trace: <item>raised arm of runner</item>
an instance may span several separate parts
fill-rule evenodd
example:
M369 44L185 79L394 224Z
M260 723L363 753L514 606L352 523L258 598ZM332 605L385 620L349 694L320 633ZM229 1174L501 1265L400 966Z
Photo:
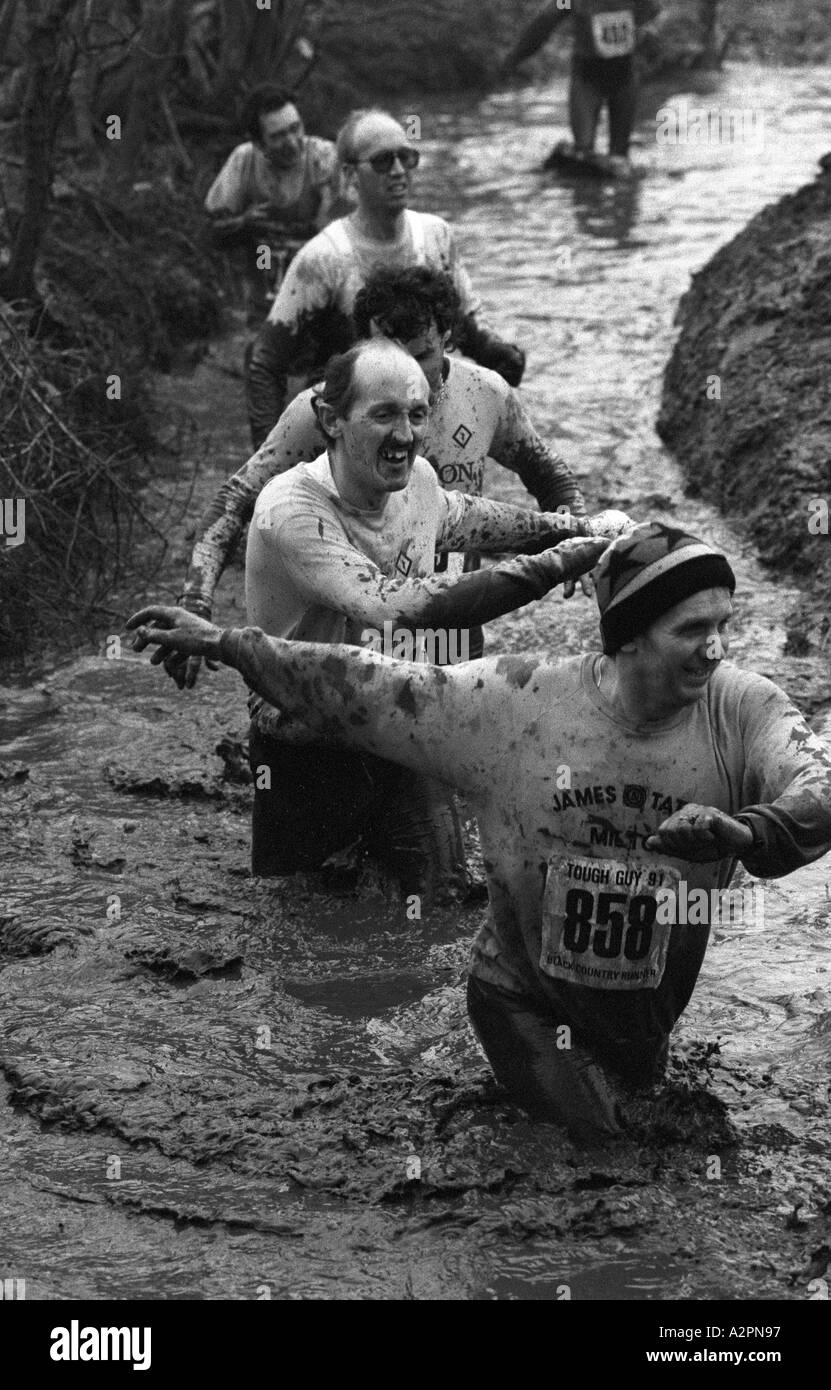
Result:
M558 26L570 16L570 7L565 7L553 0L539 14L526 25L513 48L503 62L500 71L503 76L509 75L514 68L538 51Z
M475 662L449 668L399 661L352 646L300 642L270 637L257 628L223 630L179 608L151 606L130 617L126 628L136 632L135 650L157 645L152 661L157 665L170 650L222 661L240 672L249 687L271 704L302 719L304 726L319 736L379 755L451 783L464 791L486 790L492 780L492 755L502 736L495 711L509 712L511 687L508 671L498 670L493 662Z
M625 513L609 510L591 518L568 513L546 512L536 513L515 504L503 503L471 494L447 491L438 494L445 514L439 525L436 543L437 552L474 550L483 553L515 552L533 554L557 544L558 538L593 535L612 540L633 524Z
M404 628L438 624L446 619L449 626L465 627L490 620L545 594L551 587L594 568L610 537L582 539L592 522L575 518L569 527L557 514L539 514L460 494L441 493L441 499L451 499L450 518L442 537L445 548L495 550L534 548L577 534L539 555L524 555L457 579L444 574L409 578L388 575L351 543L341 527L313 516L260 515L255 559L249 554L248 590L255 620L268 610L273 586L282 575L311 609L324 608L343 615L354 625L383 629L385 621Z

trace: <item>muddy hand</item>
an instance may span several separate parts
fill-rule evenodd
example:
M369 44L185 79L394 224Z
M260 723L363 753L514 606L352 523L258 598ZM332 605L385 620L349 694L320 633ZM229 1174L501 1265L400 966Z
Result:
M601 556L609 546L609 540L605 537L578 537L562 542L550 552L553 556L557 556L565 571L563 579L564 586L571 583L573 593L573 585L576 580L593 569Z
M185 656L178 652L166 654L163 663L164 669L171 677L179 689L192 689L195 685L202 662L200 657L192 656ZM216 663L206 660L206 667L211 670L218 669Z
M201 658L197 656L187 656L178 652L169 652L165 657L163 663L164 669L174 681L179 689L191 689L195 686L201 664ZM211 607L202 600L192 599L186 595L180 599L176 605L209 621L211 621ZM208 670L218 670L216 662L206 660L205 665Z
M166 606L150 606L131 616L126 625L127 630L135 630L134 650L141 651L148 645L156 645L157 649L151 658L151 664L161 664L168 652L176 652L187 657L205 657L215 661L221 660L219 646L222 629L180 607Z
M609 509L590 517L581 518L587 534L592 537L603 538L608 546L620 536L628 534L636 524L626 513L613 509ZM592 597L594 593L594 583L590 574L586 573L580 577L580 586L585 597ZM571 598L576 590L576 578L564 581L563 594L565 598ZM598 555L598 561L602 553L601 551Z
M645 841L646 849L664 853L693 862L708 862L742 854L750 848L753 842L752 832L747 826L715 808L692 804L686 806L663 822L655 834Z
M588 534L599 537L604 537L610 542L621 536L627 535L636 525L635 521L624 512L614 509L607 509L593 516L586 518Z

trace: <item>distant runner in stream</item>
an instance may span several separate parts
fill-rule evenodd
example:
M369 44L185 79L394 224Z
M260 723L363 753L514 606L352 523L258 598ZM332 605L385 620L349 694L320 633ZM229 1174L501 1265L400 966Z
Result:
M522 350L498 337L481 319L481 306L460 259L451 228L441 217L408 210L412 176L421 156L400 124L384 111L374 110L354 112L338 134L338 152L345 177L358 202L354 213L333 222L301 250L292 262L254 347L248 373L249 414L254 448L258 448L280 417L289 399L289 378L302 378L305 386L318 379L329 357L344 350L356 339L351 314L355 296L372 271L379 266L430 265L451 274L463 304L457 345L466 355L500 373L511 385L519 385L526 361Z
M249 139L235 147L209 189L204 202L216 237L240 263L246 289L246 312L248 327L260 327L270 307L269 283L278 284L292 255L321 229L337 209L339 181L336 148L331 141L307 135L292 94L271 84L253 89L246 106L245 123ZM259 263L263 247L268 248L272 262L271 275Z
M429 387L421 368L401 346L381 337L358 345L329 364L317 409L329 450L271 480L258 497L245 562L248 620L275 636L329 643L349 642L422 659L459 660L467 657L468 627L503 615L592 568L610 538L631 523L622 513L606 513L595 520L534 511L442 489L431 464L418 453L428 425ZM364 845L393 866L404 893L430 896L434 886L466 881L463 847L449 791L428 777L415 777L372 755L335 750L292 717L258 699L253 702L249 742L254 791L252 865L255 874L270 875L315 869ZM489 569L458 577L433 575L435 552L467 550L527 552Z
M469 1015L498 1080L534 1115L566 1125L578 1140L593 1142L626 1130L628 1103L662 1072L671 1030L691 997L720 900L740 861L753 875L778 878L831 850L831 754L779 687L763 677L724 664L735 581L727 559L692 535L649 522L620 537L607 549L595 573L603 651L565 659L504 656L445 668L399 661L371 651L276 639L257 628L221 630L182 609L150 606L129 619L138 651L153 643L155 663L170 649L206 656L235 667L262 699L299 718L315 737L335 739L364 756L394 761L418 776L444 777L467 796L478 817L489 889L489 913L474 945L468 996ZM562 564L564 546L540 558L545 566ZM487 578L482 571L461 581L474 587ZM517 572L541 561L511 561Z
M446 356L458 322L460 301L451 277L426 265L402 268L382 268L372 274L356 298L352 317L358 338L380 335L399 340L424 371L431 394L430 420L419 449L432 465L442 487L473 495L481 494L488 456L517 474L544 512L565 508L575 516L586 515L585 501L566 463L544 444L515 393L498 374L464 359ZM316 389L311 387L294 399L257 453L222 485L201 523L180 604L205 618L211 618L215 588L253 514L257 495L270 480L300 462L310 462L320 454L325 441L314 408ZM435 572L456 575L480 568L477 554L444 554L436 558ZM170 656L164 665L181 688L195 684L199 660ZM481 631L471 634L470 656L481 656ZM575 585L569 580L563 589L568 597Z
M569 114L574 140L573 146L563 146L561 151L579 159L591 158L594 154L598 124L604 105L609 107L610 167L621 172L627 167L630 141L635 118L638 92L634 58L639 29L643 38L649 34L647 27L659 14L657 0L635 0L631 3L617 3L613 0L571 0L568 5L552 0L538 16L528 24L501 67L505 77L520 63L534 54L562 22L570 18L574 19L574 37L569 94ZM559 146L549 159L554 163Z

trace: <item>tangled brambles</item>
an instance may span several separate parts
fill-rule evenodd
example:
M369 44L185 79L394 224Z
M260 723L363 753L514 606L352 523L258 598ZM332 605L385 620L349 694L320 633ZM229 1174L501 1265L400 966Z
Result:
M199 250L195 237L201 218L192 196L148 185L148 194L137 193L125 210L80 187L60 201L44 249L44 269L61 287L56 292L46 277L42 282L43 304L23 309L0 306L0 656L23 656L42 640L65 640L86 621L100 617L107 596L126 570L137 521L146 535L151 526L140 505L143 462L153 440L147 368L171 369L186 345L215 331L222 315L221 266Z

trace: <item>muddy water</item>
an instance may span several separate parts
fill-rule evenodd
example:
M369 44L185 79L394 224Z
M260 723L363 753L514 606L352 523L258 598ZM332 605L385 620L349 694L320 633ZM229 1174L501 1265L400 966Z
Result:
M548 1126L533 1126L494 1089L464 1022L462 975L479 908L456 908L410 923L374 880L355 895L324 895L315 882L257 883L247 875L249 788L227 777L216 745L246 734L240 683L231 672L217 672L184 697L141 658L105 659L102 646L50 672L36 688L2 690L0 974L3 1106L0 1110L0 1276L26 1278L28 1297L582 1299L808 1298L826 1266L829 1132L828 1039L831 1028L831 900L823 864L768 886L752 921L717 929L696 994L676 1034L671 1076L635 1141L586 1155ZM642 174L626 187L573 183L534 171L566 120L563 84L493 98L477 108L422 112L425 155L420 203L451 215L493 322L529 349L525 394L535 418L573 464L590 502L681 522L727 547L741 576L734 655L784 684L824 728L831 684L821 664L783 657L783 620L794 595L762 572L741 534L683 491L681 478L654 435L661 372L669 351L675 305L691 274L762 205L811 177L831 108L831 70L773 74L744 68L727 74L716 94L687 93L691 105L764 108L765 144L656 146L647 112L635 153ZM220 345L195 376L160 386L160 406L184 403L198 421L202 498L245 452L234 343ZM490 650L572 652L595 643L592 605L555 597L491 627ZM187 548L183 524L153 597L175 594ZM220 621L240 621L240 569L223 582ZM492 465L492 495L521 501L521 488Z

